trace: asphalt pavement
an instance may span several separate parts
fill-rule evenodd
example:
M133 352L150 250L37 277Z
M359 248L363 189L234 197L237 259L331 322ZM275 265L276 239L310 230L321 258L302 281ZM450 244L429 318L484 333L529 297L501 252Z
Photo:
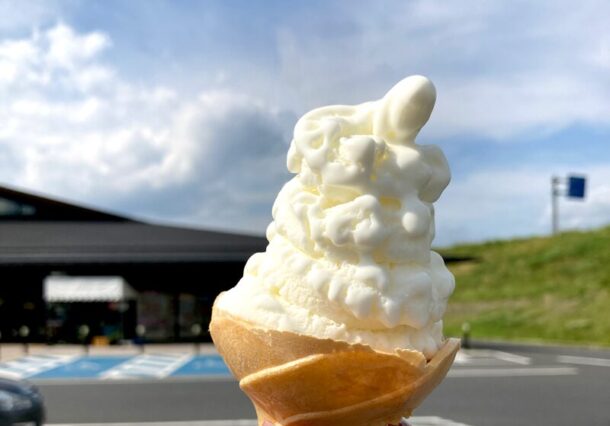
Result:
M461 351L454 366L445 380L415 413L414 426L435 425L501 426L535 425L572 426L576 425L597 426L610 426L610 351L600 350L514 345L478 345L478 349ZM252 406L233 379L226 375L210 374L140 379L132 377L115 380L107 377L98 380L49 378L32 379L42 390L48 409L48 420L50 424L72 425L108 423L147 425L183 426L248 425L246 420L256 418Z

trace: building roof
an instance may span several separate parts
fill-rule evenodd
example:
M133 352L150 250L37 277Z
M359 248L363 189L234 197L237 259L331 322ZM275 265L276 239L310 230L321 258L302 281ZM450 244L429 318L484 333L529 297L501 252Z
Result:
M0 186L0 265L61 265L149 263L218 262L244 261L255 252L264 250L268 241L262 237L151 224L100 210Z
M145 263L207 262L244 261L255 252L264 251L267 243L265 238L252 236L131 222L122 223L104 222L38 222L0 221L0 265L51 264Z
M0 266L43 265L145 264L150 263L161 264L223 262L245 262L253 253L264 251L268 241L263 237L151 224L121 216L0 186L0 202L17 205L16 215L9 208L2 211L0 203ZM469 258L443 256L446 262L469 260ZM18 209L23 207L31 208L27 214L20 214Z
M128 217L56 199L0 185L0 220L37 221L87 221L136 222Z

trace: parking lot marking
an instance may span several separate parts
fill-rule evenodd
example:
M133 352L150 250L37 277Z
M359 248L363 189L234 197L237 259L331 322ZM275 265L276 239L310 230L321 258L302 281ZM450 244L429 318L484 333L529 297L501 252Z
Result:
M104 379L118 379L141 378L165 378L186 363L192 358L192 355L186 354L143 354L134 357L102 373L100 377Z
M221 357L218 355L206 355L204 356L197 356L192 359L173 372L171 375L172 377L200 375L228 376L232 375Z
M48 383L52 382L69 384L76 381L80 382L88 380L89 382L101 379L130 379L135 380L158 379L162 378L175 380L186 379L192 377L201 379L214 378L212 379L232 378L230 371L220 356L207 354L199 355L178 354L168 355L143 354L138 356L100 355L62 358L62 363L49 363L48 358L44 359L44 369L37 365L42 361L24 358L5 366L4 372L0 368L0 375L16 378L28 377Z
M491 351L491 355L497 359L505 361L522 365L531 365L531 358L506 352L494 350L495 351Z
M209 420L205 421L191 421L169 422L148 422L126 423L90 423L78 424L74 423L66 424L56 424L48 423L49 426L136 426L141 426L145 425L154 426L257 426L257 420ZM408 419L410 426L469 426L469 425L434 416L426 416L420 417L416 416Z
M557 357L557 361L561 363L573 364L582 365L593 366L610 367L610 359L600 358L587 357L577 356L566 356L562 355Z
M95 356L93 357L82 357L57 367L36 374L30 377L36 379L56 379L58 378L71 380L89 378L95 378L104 372L132 358L128 356Z
M120 379L132 381L156 379L175 380L225 380L233 378L222 357L216 354L207 354L195 355L187 353L155 354L151 352L139 355L74 356L58 355L34 355L11 361L0 365L0 375L16 378L30 378L43 381L65 383L87 380L92 381L103 379ZM575 366L569 367L564 364L572 364L610 367L610 359L586 357L564 356L557 356L556 360L562 364L540 366L532 365L531 358L501 351L487 350L461 350L457 355L455 364L447 377L488 377L570 375L578 372Z
M448 372L447 377L459 378L460 377L507 377L530 376L550 376L573 375L578 374L578 369L573 367L531 367L527 368L469 368L453 369Z
M413 426L468 426L467 424L461 423L446 419L434 416L427 416L423 417L415 417L408 419L409 423Z
M528 357L502 351L478 349L461 349L457 354L454 362L456 366L468 365L471 366L499 366L508 364L530 365L532 360Z
M75 359L75 356L65 355L33 355L0 364L0 375L12 378L21 379L31 377L41 372L52 369L64 364L71 362Z

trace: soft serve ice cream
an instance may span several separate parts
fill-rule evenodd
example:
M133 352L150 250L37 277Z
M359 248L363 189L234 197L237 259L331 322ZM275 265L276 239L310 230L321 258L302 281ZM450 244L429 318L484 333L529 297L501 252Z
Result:
M412 76L401 81L380 100L353 106L328 106L310 111L297 122L288 155L288 169L296 176L282 187L273 206L273 221L267 229L268 247L264 253L257 253L250 258L239 283L216 301L218 308L263 328L285 331L326 339L365 344L378 351L391 352L398 348L418 350L430 359L442 345L442 318L448 298L454 289L454 279L439 255L429 249L434 235L434 203L450 181L450 173L444 154L436 146L415 144L415 137L429 118L435 102L436 92L431 82L423 76Z
M213 307L210 333L220 354L255 407L259 425L296 426L382 426L399 423L402 416L409 416L446 375L459 348L459 339L442 339L442 316L455 283L439 255L429 250L434 234L433 205L450 180L446 159L437 147L416 145L414 139L431 114L435 99L435 87L424 77L414 76L401 81L381 100L354 106L330 106L310 111L298 121L288 155L288 169L297 175L282 188L273 207L273 221L266 232L270 243L265 252L252 255L237 286L219 295Z

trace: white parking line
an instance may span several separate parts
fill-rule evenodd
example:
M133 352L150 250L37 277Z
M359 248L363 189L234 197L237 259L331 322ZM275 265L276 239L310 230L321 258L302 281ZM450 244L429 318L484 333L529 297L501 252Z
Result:
M527 368L469 368L453 369L448 372L447 377L459 378L460 377L504 377L527 376L550 376L573 375L578 374L578 369L573 367L531 367Z
M424 417L415 417L408 419L409 424L413 426L469 426L463 423L460 423L438 417L432 416L428 416Z
M575 356L566 356L562 355L557 357L557 361L561 363L573 364L582 365L593 366L610 367L610 359L600 358L587 357Z
M491 355L497 359L505 361L522 365L527 365L531 364L531 358L506 352L500 351L494 350L496 351L491 351Z
M104 379L119 379L142 378L162 378L166 377L192 359L193 355L187 354L162 355L148 354L144 354L135 357L111 369L104 372L100 377Z
M462 365L471 363L472 361L472 356L467 353L463 350L459 350L461 351L458 351L454 360L454 364L458 365Z
M48 426L141 426L145 425L150 426L257 426L256 420L211 420L207 421L193 421L171 422L150 422L128 423L105 423L65 424L48 424ZM409 424L413 426L469 426L465 424L433 416L426 416L422 417L412 417L408 419Z
M457 354L454 362L458 366L464 365L481 366L499 366L507 362L512 364L527 365L531 365L531 359L528 357L507 352L495 350L475 349L462 349Z

